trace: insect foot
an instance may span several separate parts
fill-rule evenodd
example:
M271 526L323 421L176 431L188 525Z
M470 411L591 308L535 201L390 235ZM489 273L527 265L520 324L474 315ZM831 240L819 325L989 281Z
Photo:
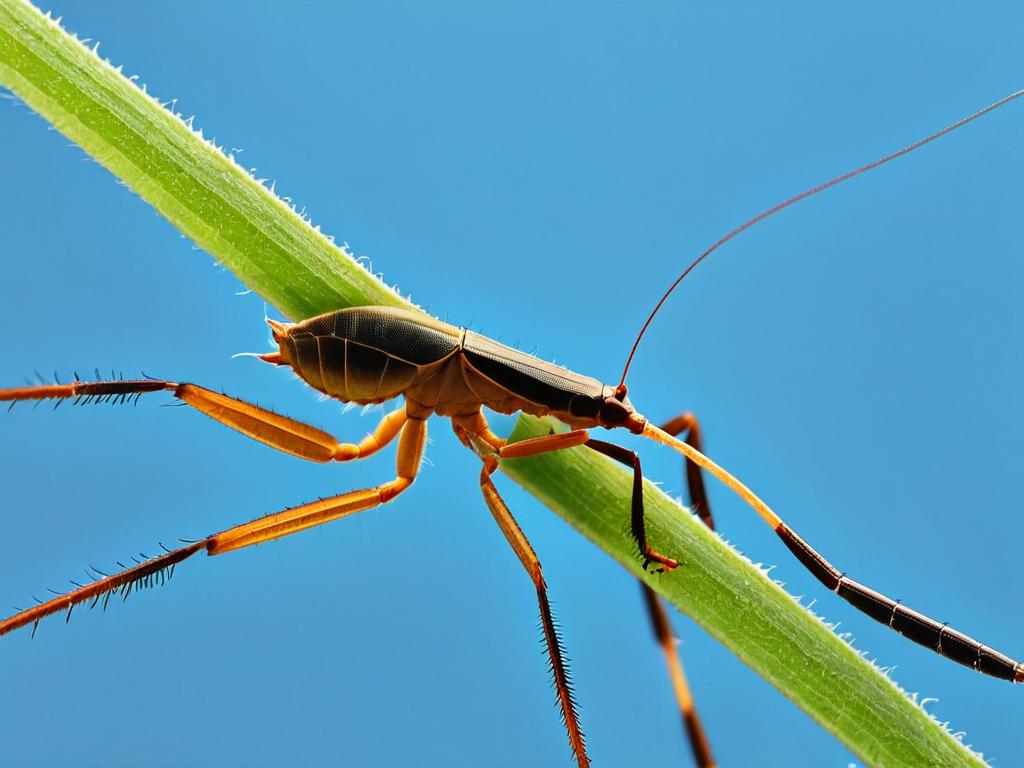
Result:
M648 569L652 563L658 563L658 567L653 568L653 573L663 573L670 572L679 566L678 561L651 550L645 553L643 564L643 571L650 572Z

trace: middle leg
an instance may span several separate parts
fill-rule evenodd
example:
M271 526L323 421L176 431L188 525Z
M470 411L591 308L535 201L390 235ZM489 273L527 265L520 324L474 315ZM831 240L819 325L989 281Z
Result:
M656 639L664 654L687 736L697 765L701 768L712 768L716 765L710 746L694 703L678 652L676 639L672 633L666 612L659 596L646 583L640 581L648 613ZM647 541L643 500L643 480L639 457L635 452L615 444L589 439L587 446L633 469L632 513L631 517L633 534L644 556L644 571L653 560L662 563L662 570L672 570L679 563L653 550ZM698 515L709 528L714 528L709 508L703 494L703 479L697 466L697 475L703 508L707 514ZM690 485L691 503L695 497L692 481Z
M530 456L580 445L584 445L633 468L632 529L645 560L644 567L654 560L661 562L667 571L679 564L651 549L647 541L644 520L642 473L638 455L622 446L590 439L588 431L578 430L534 438L511 444L487 438L494 433L473 428L481 424L486 427L486 421L481 414L454 424L461 440L475 450L486 463L481 482L488 505L519 555L516 540L521 540L529 548L528 543L496 491L490 478L500 459ZM659 597L644 583L640 581L656 638L665 655L676 697L695 760L700 768L713 768L716 764L690 692L667 617ZM504 516L500 518L489 496L487 486L504 511ZM473 445L472 436L477 438L491 450L483 451ZM510 520L511 528L501 522L505 515ZM520 558L530 572L530 567L520 554ZM537 572L539 577L539 562L536 562Z

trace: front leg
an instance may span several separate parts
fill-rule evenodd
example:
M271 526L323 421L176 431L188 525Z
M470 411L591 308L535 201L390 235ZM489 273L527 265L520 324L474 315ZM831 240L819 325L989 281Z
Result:
M651 547L647 539L643 495L643 478L639 456L635 452L615 444L593 439L586 440L586 446L633 469L633 480L631 510L631 530L640 550L645 571L652 562L660 563L657 572L670 571L679 566L678 561L658 552Z

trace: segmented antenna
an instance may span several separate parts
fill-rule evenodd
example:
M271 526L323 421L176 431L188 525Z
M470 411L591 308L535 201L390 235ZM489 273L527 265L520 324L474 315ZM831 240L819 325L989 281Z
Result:
M731 239L763 220L796 203L900 157L1024 95L1024 89L1020 89L972 114L899 150L802 192L765 210L729 232L713 244L692 261L663 295L654 308L643 325L631 349L618 386L623 389L628 371L641 340L654 318L665 302L685 277L709 255Z

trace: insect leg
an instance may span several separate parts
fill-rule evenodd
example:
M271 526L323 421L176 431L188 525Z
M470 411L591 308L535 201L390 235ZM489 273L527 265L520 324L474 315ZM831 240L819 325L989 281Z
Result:
M631 526L633 535L644 559L643 566L645 572L652 561L660 564L658 571L671 570L678 566L678 561L653 550L647 540L643 496L643 479L639 456L634 452L616 444L590 439L585 443L588 447L633 469L633 479L631 513Z
M711 768L716 765L709 742L694 703L668 617L661 598L646 583L640 582L647 610L657 642L663 651L677 702L695 761L700 768ZM688 459L684 459L685 471L689 500L692 509L709 529L715 530L714 520L707 497L701 468ZM660 428L672 436L685 432L687 443L699 451L703 450L699 423L693 413L687 412L671 420Z
M667 614L660 598L651 588L641 581L641 587L656 639L663 652L669 671L672 684L696 765L700 768L715 768L716 764L709 742L696 709L677 649L677 642L672 632Z
M693 753L698 765L705 768L715 765L707 738L693 702L692 696L677 651L676 642L660 599L647 585L641 582L649 615L657 640L663 651L669 668L670 677ZM677 562L654 551L647 542L642 493L642 474L638 454L615 444L589 439L587 446L632 468L634 472L631 521L634 536L644 557L644 570L652 560L660 561L666 569L670 570L676 566ZM713 523L705 497L699 496L704 501L703 508L708 511L704 523L713 529ZM697 466L698 493L703 493L703 479ZM694 497L694 485L690 484L691 502Z
M40 620L55 613L67 612L68 617L75 606L89 601L93 607L101 600L104 608L111 595L118 593L125 599L133 589L160 584L171 577L176 564L205 548L205 541L198 541L183 547L143 561L136 565L100 579L22 611L0 622L0 636L26 625L37 625Z
M375 432L358 444L341 443L330 434L306 424L241 400L193 384L144 379L87 382L79 381L64 385L49 385L0 390L0 401L38 400L51 399L59 401L71 398L78 402L125 400L150 392L168 391L187 404L225 425L282 452L315 462L346 461L364 457L380 449L396 436L407 418L403 407L385 416Z
M711 530L715 530L715 524L707 498L702 471L699 466L688 458L684 458L685 470L690 504L692 509ZM686 436L685 442L698 451L703 452L701 430L697 418L689 411L660 426L662 430L670 435L675 436L685 432Z
M829 589L835 592L859 610L902 635L952 660L986 674L1024 684L1024 664L1013 659L944 624L904 606L891 598L849 578L806 542L763 501L739 480L693 447L669 435L648 422L644 428L643 435L682 454L718 478L753 508L762 519L770 525L786 546L808 571Z
M490 476L498 466L498 458L492 454L483 457L484 466L479 477L484 498L496 521L532 580L536 589L544 634L559 701L571 748L580 768L587 768L590 764L575 707L570 678L547 596L547 587L542 574L541 565L535 552L497 490Z
M478 437L496 452L506 445L507 441L495 434L491 429L481 410L477 410L474 414L469 415L455 416L451 418L453 428L460 441L468 448L474 450L470 436Z
M206 549L211 556L278 538L389 502L412 484L418 471L427 436L426 420L409 419L401 431L397 456L397 479L376 487L354 491L305 504L257 519L211 536L206 541Z
M645 563L663 557L648 546L643 521L642 480L638 458L635 453L616 445L590 439L588 431L576 430L568 432L539 437L501 446L495 451L498 458L513 458L529 456L584 444L634 468L633 529L639 545L646 558ZM654 592L641 582L656 638L666 657L673 685L694 756L700 768L713 768L715 764L706 735L698 715L676 651L676 641L672 634L665 611ZM493 488L489 475L497 465L497 458L484 456L485 471L482 475ZM485 485L485 497L514 548L516 544L492 505ZM676 561L664 557L663 564L667 567L675 567ZM485 443L491 442L481 436ZM505 511L511 519L506 506Z
M63 611L70 611L74 606L89 601L94 606L101 598L105 604L110 594L117 592L126 597L136 585L145 586L161 582L168 577L177 563L204 549L212 556L281 537L386 503L410 486L415 479L426 440L426 421L410 419L401 430L397 460L397 478L374 488L359 490L301 505L233 527L154 558L144 560L136 565L18 613L0 622L0 635L29 624L35 624L46 616Z

